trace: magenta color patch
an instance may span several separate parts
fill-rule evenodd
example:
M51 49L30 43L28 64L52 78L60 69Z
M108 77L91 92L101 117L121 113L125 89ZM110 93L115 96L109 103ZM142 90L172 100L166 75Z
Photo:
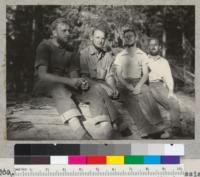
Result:
M86 157L84 156L68 156L68 164L86 164Z

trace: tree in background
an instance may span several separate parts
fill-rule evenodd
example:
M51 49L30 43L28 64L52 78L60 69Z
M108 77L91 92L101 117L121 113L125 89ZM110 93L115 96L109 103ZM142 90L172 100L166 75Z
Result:
M94 5L90 6L7 6L7 88L8 93L29 92L32 88L34 76L34 68L35 48L42 39L50 36L49 26L48 25L55 19L62 16L68 20L72 29L71 38L72 36L71 46L76 49L79 50L88 45L92 29L99 23L106 26L109 33L107 44L107 48L116 53L118 53L123 44L122 35L122 30L128 26L133 26L138 32L138 46L147 52L148 52L147 41L150 36L156 37L163 41L164 48L162 52L164 56L171 59L173 63L178 66L184 67L186 70L194 73L194 57L195 29L194 6L112 6L97 6Z

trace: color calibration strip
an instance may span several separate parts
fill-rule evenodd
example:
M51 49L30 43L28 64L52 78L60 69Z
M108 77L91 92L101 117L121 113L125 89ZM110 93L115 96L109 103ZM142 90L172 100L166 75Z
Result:
M105 144L107 145L101 144L59 144L55 145L51 144L16 144L15 147L15 156L41 156L39 155L46 156L59 156L80 155L90 156L93 155L93 156L100 155L120 155L118 154L125 155L136 155L134 156L140 155L149 156L147 155L164 156L184 156L184 145L182 144Z
M110 155L104 156L78 156L74 155L76 156L15 156L15 164L22 164L26 165L30 164L41 165L48 165L46 164L55 165L128 165L147 164L151 165L160 164L180 164L180 156L114 156Z

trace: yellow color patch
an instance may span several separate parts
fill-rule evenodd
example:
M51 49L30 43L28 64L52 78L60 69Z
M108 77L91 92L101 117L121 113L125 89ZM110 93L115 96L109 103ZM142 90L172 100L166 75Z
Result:
M107 156L106 160L107 164L124 164L124 156Z

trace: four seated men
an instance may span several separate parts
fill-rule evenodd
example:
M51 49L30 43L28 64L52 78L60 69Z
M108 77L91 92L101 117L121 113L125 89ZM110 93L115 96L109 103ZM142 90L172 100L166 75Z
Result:
M171 113L172 121L178 117L177 111L170 107L172 101L176 107L177 105L171 98L173 97L172 86L166 83L169 89L168 97L166 97L167 90L161 85L157 86L152 78L154 78L156 71L154 65L145 53L136 47L136 32L131 29L124 30L124 50L118 54L116 58L110 53L104 50L104 48L107 32L103 27L99 26L93 30L92 39L92 44L83 49L78 56L66 46L70 38L69 31L70 27L64 18L57 18L51 25L52 35L50 39L42 41L37 48L35 65L36 79L34 90L36 94L44 94L52 96L55 101L57 110L64 124L70 127L77 139L111 139L115 131L119 131L122 136L127 136L131 135L128 125L124 126L124 122L114 105L111 98L117 99L120 96L127 109L134 121L143 138L167 138L171 137L171 129L164 124L156 102L161 104ZM157 56L158 54L154 55L154 49L152 42L150 42L150 55ZM115 80L116 76L120 84L118 88ZM160 94L154 90L161 86ZM150 82L151 91L147 85L148 78ZM172 82L164 77L163 82ZM156 80L162 80L162 76ZM116 68L116 74L113 69L113 68ZM150 73L148 73L148 68L150 68ZM165 94L162 99L161 95Z

